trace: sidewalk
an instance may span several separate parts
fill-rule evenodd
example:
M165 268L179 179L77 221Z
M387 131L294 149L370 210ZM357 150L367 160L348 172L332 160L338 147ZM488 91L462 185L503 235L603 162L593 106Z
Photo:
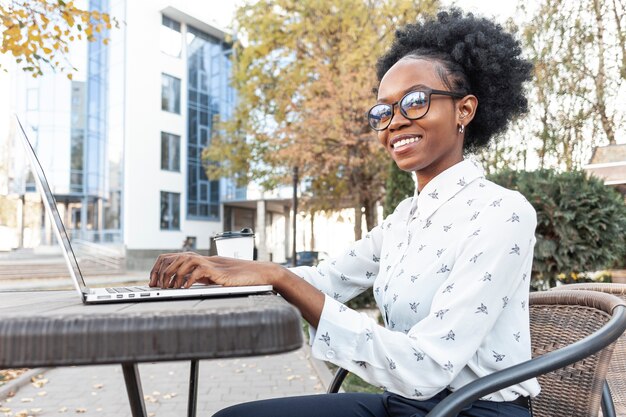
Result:
M75 415L90 416L131 417L121 366L117 365L52 368L32 376L16 380L0 388L0 416L22 417L33 416L66 416ZM252 400L304 394L324 393L332 375L324 364L312 358L307 345L297 351L279 355L223 360L208 360L200 362L197 415L209 417L216 411L229 405ZM185 416L187 412L189 362L167 362L152 364L141 364L139 368L148 415L155 417L172 417ZM7 397L8 391L12 391L13 396Z
M28 291L51 290L73 290L74 288L71 278L64 272L64 276L47 278L26 278L18 280L4 280L0 279L0 291ZM121 274L114 274L110 276L105 275L97 276L90 276L84 277L87 285L95 287L131 285L147 285L149 278L149 272L128 271ZM0 268L7 266L0 261L0 263Z

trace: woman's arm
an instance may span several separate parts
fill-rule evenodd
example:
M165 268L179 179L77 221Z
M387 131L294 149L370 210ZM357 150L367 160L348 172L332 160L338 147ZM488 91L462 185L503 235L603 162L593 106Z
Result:
M170 288L188 288L195 283L214 284L229 286L261 285L269 284L288 301L300 309L303 316L313 327L317 327L324 304L324 293L340 301L346 301L362 292L366 288L371 287L378 272L382 234L382 225L371 230L364 239L356 242L340 257L323 262L316 267L299 267L289 270L275 263L241 260L224 257L206 257L192 252L163 254L158 257L151 271L149 285L153 287Z
M324 294L292 272L276 263L251 261L216 256L212 257L206 257L191 252L160 255L151 271L149 285L153 287L170 288L188 288L196 282L229 286L263 285L269 284L288 301L299 309L304 318L315 328L318 323L324 303Z

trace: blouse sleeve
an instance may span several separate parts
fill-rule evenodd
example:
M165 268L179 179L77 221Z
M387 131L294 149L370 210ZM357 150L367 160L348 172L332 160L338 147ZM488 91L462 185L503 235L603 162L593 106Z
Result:
M348 301L372 286L379 270L379 260L383 236L382 232L384 223L374 228L362 239L351 245L342 256L320 262L316 267L299 267L289 268L292 272L301 277L321 291L336 300L343 302Z
M312 348L313 355L345 368L366 380L407 397L422 399L428 399L446 387L469 362L489 334L512 294L518 289L530 269L535 238L536 215L531 205L518 195L499 202L498 210L483 209L482 222L472 222L458 246L454 266L434 297L429 314L406 333L386 329L364 314L350 309L327 295Z

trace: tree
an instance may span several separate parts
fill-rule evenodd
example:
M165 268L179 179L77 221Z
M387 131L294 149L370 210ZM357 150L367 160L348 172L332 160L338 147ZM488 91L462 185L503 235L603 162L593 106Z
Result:
M532 273L533 282L536 287L554 286L559 274L571 275L614 267L623 261L626 251L626 206L622 197L617 191L606 185L597 177L589 176L584 171L578 171L559 173L553 170L539 170L531 172L505 170L495 175L489 176L491 180L507 188L516 189L525 196L537 211L537 221L535 255Z
M221 123L221 133L214 137L204 156L207 161L223 161L220 165L208 163L208 177L232 176L239 179L241 184L256 179L269 188L289 181L292 167L297 166L316 209L334 209L340 204L345 207L345 198L358 214L364 208L368 229L375 225L375 204L382 199L388 157L368 127L364 115L376 98L371 89L377 85L374 68L376 59L390 45L396 27L415 20L420 14L435 12L438 0L392 0L377 2L362 0L261 0L238 9L235 18L241 40L247 41L246 48L240 42L235 45L233 83L238 92L238 104L232 120ZM361 238L360 216L356 215L355 238Z
M416 185L412 174L399 169L396 163L392 160L389 164L388 172L385 189L384 211L384 216L387 216L392 213L400 202L410 196L414 195Z
M43 74L43 66L69 73L67 75L71 80L73 68L68 58L70 44L74 41L85 39L89 41L95 41L101 38L99 34L105 29L111 29L112 23L118 26L118 22L107 14L96 10L83 10L75 6L73 1L66 2L62 0L14 0L4 3L0 3L0 28L3 34L0 54L11 54L24 71L32 73L33 78ZM108 39L102 39L103 43L107 45Z
M541 167L550 165L559 166L568 170L579 167L594 146L605 143L615 144L616 134L626 121L626 114L617 96L626 79L626 0L583 0L574 2L565 0L542 0L541 4L522 28L525 47L535 66L533 81L529 94L531 98L531 115L525 122L525 133L539 139L540 145L537 150Z

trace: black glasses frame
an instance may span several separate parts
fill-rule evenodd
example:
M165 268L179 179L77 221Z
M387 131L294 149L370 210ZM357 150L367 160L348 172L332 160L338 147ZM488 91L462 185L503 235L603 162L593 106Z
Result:
M421 92L426 94L428 98L428 106L424 114L418 117L414 118L409 117L403 107L399 105L400 111L405 118L409 120L418 120L426 116L429 111L431 103L431 97L433 94L440 95L449 96L457 99L465 97L465 94L456 93L448 91L426 88L409 91L401 99L391 104L381 103L377 103L368 110L367 114L369 127L376 131L382 131L386 129L390 126L392 120L395 115L395 106L402 102L408 95L418 92ZM372 124L371 111L378 106L391 106L391 116L384 127L375 128Z

